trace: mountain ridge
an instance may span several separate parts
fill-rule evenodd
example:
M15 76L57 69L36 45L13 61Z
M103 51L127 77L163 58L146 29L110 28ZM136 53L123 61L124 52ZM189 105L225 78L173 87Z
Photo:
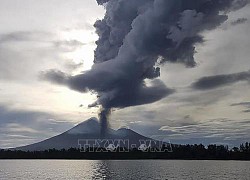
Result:
M104 139L113 140L128 140L131 145L132 143L134 147L139 147L140 145L140 141L143 140L150 140L152 139L139 134L136 132L130 129L122 128L116 130L109 128L105 137L100 136L100 124L97 118L91 118L87 120L80 123L74 127L60 134L39 142L32 144L24 146L14 148L15 150L30 151L41 151L51 149L58 149L56 150L75 148L80 148L79 141L80 140L106 140Z

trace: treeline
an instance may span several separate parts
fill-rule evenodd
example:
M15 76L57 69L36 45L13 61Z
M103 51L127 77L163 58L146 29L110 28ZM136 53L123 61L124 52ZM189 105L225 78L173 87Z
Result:
M80 151L80 149L72 148L67 150L63 149L61 150L51 149L43 151L27 151L4 150L0 150L0 159L174 159L207 160L250 160L250 143L240 144L240 147L235 147L229 150L228 146L220 145L211 145L205 146L201 144L189 145L171 145L171 151L167 150L168 151L163 152L164 149L148 149L144 151L141 151L137 149L128 150L122 148L118 148L114 151L106 151L106 149L99 148L97 149L88 149L84 152Z
M213 144L206 147L205 146L201 144L197 145L173 145L173 152L172 157L178 159L204 159L225 160L250 160L250 145L247 141L245 144L241 144L240 147L234 147L230 150L228 146L221 145L217 145Z

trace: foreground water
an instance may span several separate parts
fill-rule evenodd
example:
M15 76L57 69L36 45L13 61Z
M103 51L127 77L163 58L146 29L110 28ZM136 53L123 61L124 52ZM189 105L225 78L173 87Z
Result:
M158 160L114 161L71 160L0 160L0 180L10 180L14 179L27 180L31 179L44 180L69 180L80 179L84 180L93 179L116 179L121 180L134 179L138 180L142 179L175 179L179 180L186 179L193 179L198 180L203 179L212 180L210 179L226 180L231 179L250 180L250 162L240 161L192 161Z

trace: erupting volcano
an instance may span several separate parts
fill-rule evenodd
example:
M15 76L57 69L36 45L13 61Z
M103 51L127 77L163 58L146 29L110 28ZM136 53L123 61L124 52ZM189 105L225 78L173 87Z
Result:
M106 14L102 20L97 20L94 26L99 37L96 43L97 47L95 53L94 64L90 70L74 76L57 70L52 70L48 71L43 74L44 78L59 84L65 85L74 90L82 92L92 91L96 92L98 99L88 107L100 106L101 108L99 116L101 124L101 134L105 136L108 125L108 117L112 108L121 108L152 103L158 101L175 92L173 89L169 88L159 79L160 75L160 66L165 62L180 63L184 64L188 67L194 67L196 64L194 57L196 51L195 45L204 41L202 34L203 31L213 30L227 20L229 12L237 10L245 6L250 1L246 0L146 0L97 0L98 4L103 5L106 10Z

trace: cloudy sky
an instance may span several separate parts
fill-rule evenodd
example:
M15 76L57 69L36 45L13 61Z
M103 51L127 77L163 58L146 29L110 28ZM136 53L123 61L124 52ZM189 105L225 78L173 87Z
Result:
M20 146L36 142L60 133L91 117L97 117L99 107L88 108L88 105L96 101L96 94L92 92L86 92L82 93L61 84L46 81L40 76L45 72L56 69L73 76L89 70L94 60L95 41L99 39L93 26L95 21L104 17L105 10L103 6L98 6L96 0L24 0L0 0L0 7L0 132L0 148ZM166 62L161 65L161 76L157 78L162 81L171 91L168 96L151 104L121 108L114 108L110 117L110 123L113 128L127 127L148 136L161 139L166 138L175 143L217 143L233 145L249 140L250 136L250 50L250 5L235 11L230 12L226 21L211 30L204 30L200 33L205 41L195 44L196 50L194 57L196 64L193 68L181 63Z

